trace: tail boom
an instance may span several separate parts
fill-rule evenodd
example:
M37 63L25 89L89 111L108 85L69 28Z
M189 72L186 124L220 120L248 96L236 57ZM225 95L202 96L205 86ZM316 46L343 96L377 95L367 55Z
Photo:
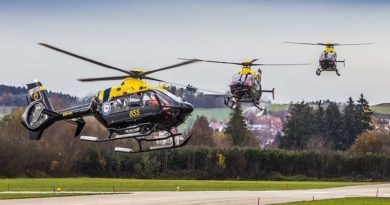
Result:
M77 125L76 133L74 134L79 135L86 122L81 117L91 114L92 111L89 104L63 110L55 111L47 96L47 92L39 81L33 83L27 84L27 90L26 97L28 105L21 117L21 122L29 131L29 136L31 140L39 140L45 129L49 127L57 121L63 120Z

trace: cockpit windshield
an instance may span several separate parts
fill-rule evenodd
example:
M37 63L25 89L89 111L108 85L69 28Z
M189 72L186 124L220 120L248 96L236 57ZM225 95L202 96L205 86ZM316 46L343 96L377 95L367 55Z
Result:
M253 85L253 84L255 80L252 75L246 74L247 75L240 74L236 74L233 76L232 83L232 84L236 84L238 83L250 86Z
M320 56L320 60L332 60L336 58L336 54L333 52L322 52Z
M169 92L164 90L155 90L157 93L162 105L165 106L179 106L179 103L183 101L182 99L177 96L176 96Z

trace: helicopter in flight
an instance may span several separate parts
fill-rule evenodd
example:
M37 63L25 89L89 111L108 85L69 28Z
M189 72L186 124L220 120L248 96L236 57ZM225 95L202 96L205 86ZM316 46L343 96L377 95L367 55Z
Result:
M80 136L81 141L99 142L103 142L128 139L135 140L137 146L135 148L119 147L115 147L115 151L120 152L135 153L174 148L183 146L187 143L191 136L185 137L180 133L176 133L174 128L183 123L193 110L193 106L189 103L167 91L164 86L152 86L147 84L144 80L149 80L161 82L165 81L150 77L147 75L158 72L190 64L198 60L189 60L173 65L157 69L147 71L143 71L139 69L126 70L108 65L85 57L80 56L44 43L40 43L40 45L103 67L125 73L125 75L95 78L88 78L78 79L82 82L91 82L113 80L123 80L120 85L111 87L100 91L95 95L89 104L58 110L54 110L46 91L41 82L36 82L27 84L27 92L26 94L28 105L22 116L22 123L29 131L29 136L31 140L39 140L44 130L57 121L65 121L77 125L75 136L79 136L85 124L83 117L88 116L93 116L107 129L108 133L107 137L102 139L98 137L88 136ZM161 137L160 133L165 133Z
M345 59L341 61L337 59L337 54L334 48L334 46L341 46L362 45L368 45L373 43L357 43L351 44L331 43L311 43L291 42L283 42L286 43L293 44L314 45L318 45L325 46L325 48L321 53L319 58L319 62L320 68L317 68L316 73L319 77L322 71L332 71L336 72L336 73L339 77L340 75L337 68L337 63L343 63L344 67L345 67Z
M226 106L232 109L236 106L237 103L251 103L257 108L262 111L265 108L260 107L260 100L263 93L271 93L274 100L274 93L275 89L269 90L263 90L261 85L262 69L258 68L257 72L252 70L252 66L285 66L308 65L306 64L268 64L254 63L259 59L253 59L249 61L237 62L231 62L210 60L206 60L198 59L194 58L193 60L212 63L231 64L241 66L241 69L238 73L234 74L231 82L229 86L231 95L225 95L225 99L224 102ZM178 58L184 60L191 60L187 58Z

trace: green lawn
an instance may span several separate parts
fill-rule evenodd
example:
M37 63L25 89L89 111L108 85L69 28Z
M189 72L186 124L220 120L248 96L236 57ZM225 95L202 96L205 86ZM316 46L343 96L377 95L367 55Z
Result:
M383 106L379 105L377 106L371 106L370 108L375 112L383 114L390 114L390 106L386 105Z
M198 115L199 116L205 116L209 121L211 120L224 121L228 121L230 117L231 109L227 108L195 108L190 117L184 123L178 127L179 132L183 132L190 126L194 123Z
M303 202L297 202L278 204L279 205L389 205L390 203L390 198L373 198L363 197L360 197L356 198L345 198L339 199L319 200Z
M54 197L58 197L71 196L75 196L86 195L88 194L75 194L59 193L53 194L55 193L50 194L46 193L44 194L0 194L0 199L15 199L32 198L37 198Z
M265 106L268 111L278 112L279 111L287 111L289 106L291 105L287 104L270 104L266 106Z
M322 182L300 181L239 181L195 180L155 180L133 179L120 179L98 178L47 178L35 179L20 178L16 179L0 179L0 191L50 191L59 188L63 191L101 191L112 192L114 187L116 192L123 191L171 191L176 190L176 186L180 186L180 190L187 191L207 191L230 190L275 190L298 189L324 188L344 186L368 184L369 183L341 182Z
M208 120L210 120L214 119L218 121L228 120L230 117L231 109L227 108L195 108L193 112L191 117L187 120L195 120L197 116L204 116L208 118Z

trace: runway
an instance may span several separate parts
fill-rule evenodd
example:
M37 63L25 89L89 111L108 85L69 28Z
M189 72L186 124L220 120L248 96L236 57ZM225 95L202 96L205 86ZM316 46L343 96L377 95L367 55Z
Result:
M390 184L380 184L376 185L353 186L345 187L321 189L297 190L271 191L166 191L144 192L135 192L127 194L96 195L86 196L60 197L33 199L0 200L0 205L86 205L157 205L170 205L174 204L179 205L193 205L197 204L218 205L246 205L250 204L257 205L259 199L261 204L270 204L286 202L303 201L323 199L351 197L390 197Z

